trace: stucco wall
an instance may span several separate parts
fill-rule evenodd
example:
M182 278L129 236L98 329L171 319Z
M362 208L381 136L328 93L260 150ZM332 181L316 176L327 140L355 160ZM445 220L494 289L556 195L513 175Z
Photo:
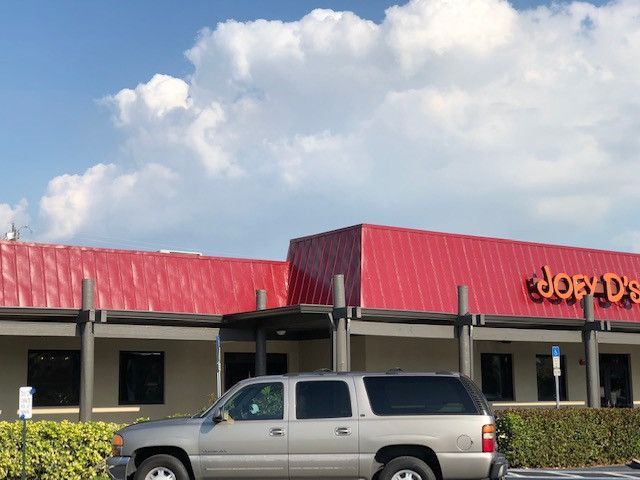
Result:
M179 413L195 413L209 403L216 390L215 377L215 347L213 342L203 341L142 340L130 339L99 339L95 341L95 367L94 408L108 408L113 411L105 413L94 413L93 419L121 422L129 422L141 417L160 418ZM80 350L80 339L73 338L0 337L0 420L11 420L16 418L18 388L27 384L27 360L28 350L65 349ZM118 406L119 366L119 351L135 351L161 351L165 353L165 403L161 405ZM269 352L287 353L289 372L298 372L298 344L294 342L270 342L267 347ZM254 352L254 342L224 342L222 350L232 352ZM61 414L36 413L33 419L78 420L77 410ZM47 413L60 409L42 407ZM66 411L75 407L64 407ZM133 409L138 411L123 411Z

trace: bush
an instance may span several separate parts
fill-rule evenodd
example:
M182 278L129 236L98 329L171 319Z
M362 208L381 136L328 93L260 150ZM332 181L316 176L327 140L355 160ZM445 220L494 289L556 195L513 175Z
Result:
M512 467L574 467L622 464L640 455L640 409L525 409L500 411L496 413L498 448L508 459Z
M68 421L59 422L46 421L29 421L27 425L27 466L26 471L28 480L88 480L105 473L105 459L110 455L112 435L122 426L117 424L101 422L73 423ZM19 479L21 475L21 467L22 455L21 451L22 423L18 422L0 422L0 479Z

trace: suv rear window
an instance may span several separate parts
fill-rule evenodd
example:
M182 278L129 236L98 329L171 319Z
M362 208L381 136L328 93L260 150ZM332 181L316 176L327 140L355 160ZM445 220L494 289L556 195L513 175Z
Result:
M436 376L376 376L374 377L365 377L364 382L373 412L380 416L410 415L478 414L478 409L462 384L456 377Z

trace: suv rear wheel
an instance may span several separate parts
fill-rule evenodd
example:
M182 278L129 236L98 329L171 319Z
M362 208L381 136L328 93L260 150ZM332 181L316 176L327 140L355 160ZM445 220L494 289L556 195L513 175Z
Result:
M188 472L182 462L178 459L170 455L161 455L152 456L143 461L134 476L134 480L189 480Z
M379 480L436 480L435 475L429 466L423 461L417 458L408 456L404 456L395 458L386 464L379 477Z

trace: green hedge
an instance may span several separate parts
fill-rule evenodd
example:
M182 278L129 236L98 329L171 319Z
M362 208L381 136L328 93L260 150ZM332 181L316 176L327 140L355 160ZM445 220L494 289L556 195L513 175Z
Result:
M496 412L498 449L506 455L512 467L579 467L583 466L621 464L640 456L640 409L521 409ZM28 453L27 476L29 480L88 480L105 473L105 459L110 453L112 435L122 426L114 423L94 422L82 423L43 421L28 422ZM0 422L0 479L16 480L20 478L21 468L21 422Z
M88 480L105 473L105 460L111 451L111 441L114 433L122 425L100 422L81 423L44 421L29 421L27 431L27 479L32 480ZM18 480L21 475L21 444L22 422L0 422L0 479Z
M622 464L640 455L640 409L573 409L525 409L500 411L496 413L496 417L499 450L506 455L512 467L574 467Z

